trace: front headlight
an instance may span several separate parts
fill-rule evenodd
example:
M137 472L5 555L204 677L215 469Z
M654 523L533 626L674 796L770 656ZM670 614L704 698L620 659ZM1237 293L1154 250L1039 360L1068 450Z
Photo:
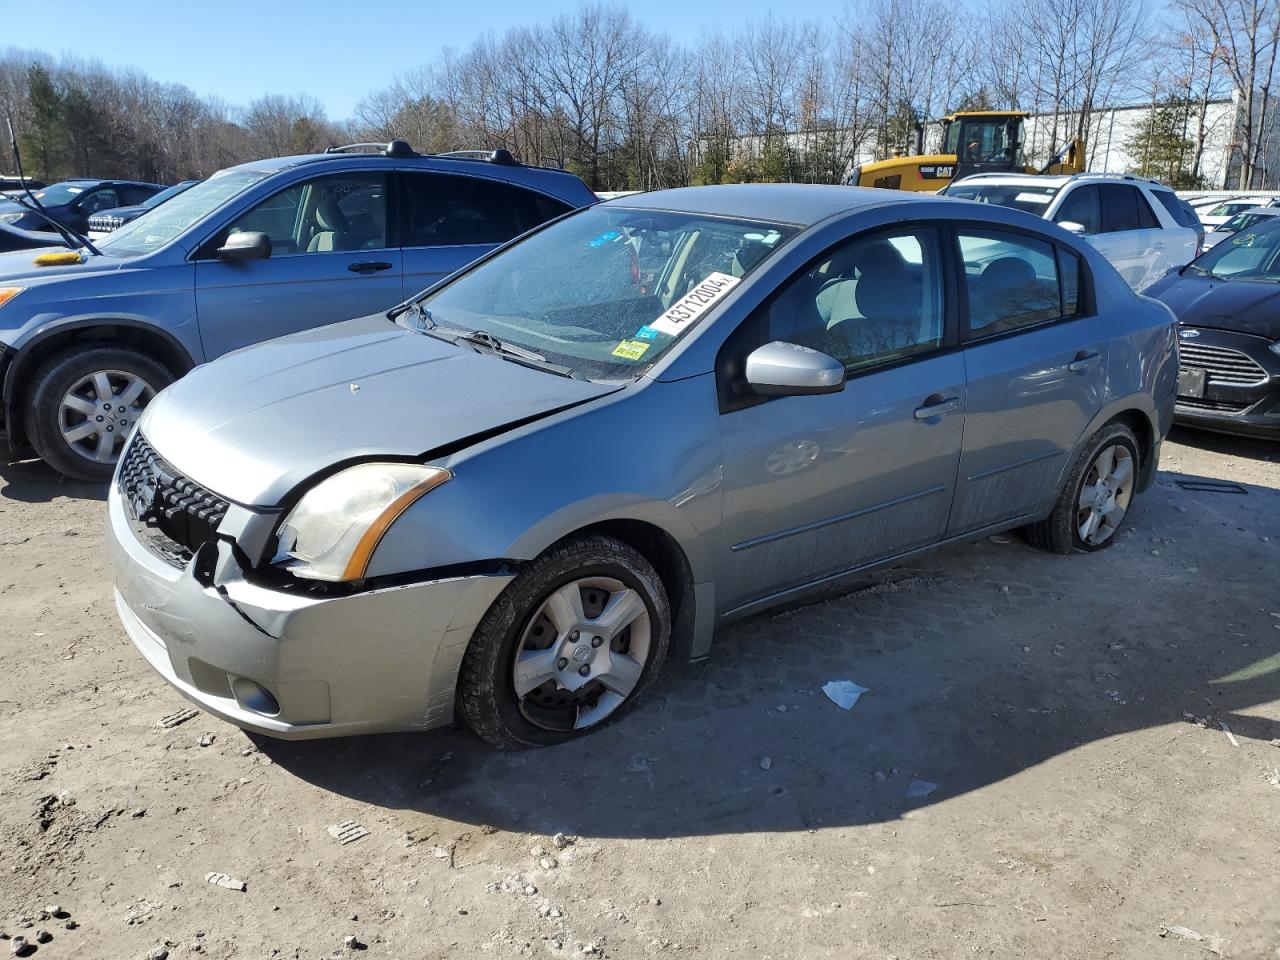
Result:
M7 224L14 224L19 222L26 216L25 212L21 211L3 214L0 214L0 223Z
M1277 341L1270 344L1269 348L1273 353L1280 354L1280 341Z
M417 499L451 478L451 472L439 467L392 463L369 463L350 467L328 478L309 490L283 521L278 532L278 549L275 562L301 577L331 581L349 581L363 578L374 550L395 519Z

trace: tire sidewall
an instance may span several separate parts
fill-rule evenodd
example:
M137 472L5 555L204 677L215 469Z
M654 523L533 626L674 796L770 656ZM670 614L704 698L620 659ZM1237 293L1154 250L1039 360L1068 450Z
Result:
M464 714L481 735L493 741L486 732L496 720L510 746L544 746L566 742L602 728L630 710L659 671L670 644L671 620L668 598L656 573L642 556L619 542L606 549L593 545L576 551L559 553L522 574L507 587L479 625L471 653L480 655L481 703L474 703L474 697L460 697ZM514 654L528 621L549 594L570 582L591 577L611 577L639 593L650 616L651 634L649 655L634 691L607 718L583 730L551 731L532 723L521 710L514 686ZM492 717L475 716L492 711Z
M110 481L116 463L102 464L88 460L70 447L62 437L59 417L63 397L73 384L87 375L100 370L122 370L143 378L156 395L176 378L169 370L146 354L130 348L102 345L96 345L65 351L46 362L36 373L26 410L27 437L43 460L60 473L77 480L99 483Z
M1124 519L1113 535L1100 544L1089 544L1080 537L1076 513L1081 492L1089 471L1100 452L1107 447L1119 443L1128 448L1134 467L1133 486L1125 520L1136 499L1136 488L1141 461L1136 438L1130 429L1122 424L1113 424L1096 433L1081 457L1070 486L1070 535L1073 548L1083 552L1095 552L1109 547L1117 542L1124 524Z

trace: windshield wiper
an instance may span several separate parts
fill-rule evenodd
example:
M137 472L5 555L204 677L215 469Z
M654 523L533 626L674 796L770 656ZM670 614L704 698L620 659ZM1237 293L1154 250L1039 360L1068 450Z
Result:
M480 330L474 330L458 334L457 339L471 343L486 346L495 351L524 359L547 364L547 358L535 352L519 346L507 343L486 331Z
M92 254L102 256L101 252L89 239L56 220L45 212L42 206L29 202L18 196L10 196L8 199L24 209L40 217L54 229L68 246L72 248L82 248Z
M8 199L30 212L34 213L50 224L68 246L73 248L79 246L96 255L102 254L88 239L57 221L47 213L38 199L31 191L22 168L20 153L12 122L11 116L6 116L6 120L12 152L17 173L28 201L15 195Z

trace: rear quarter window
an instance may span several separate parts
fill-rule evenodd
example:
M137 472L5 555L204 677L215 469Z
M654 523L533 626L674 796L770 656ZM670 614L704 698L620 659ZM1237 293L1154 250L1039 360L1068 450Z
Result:
M1199 224L1198 218L1192 210L1172 192L1163 190L1154 190L1153 194L1161 205L1166 209L1173 218L1175 222L1182 226L1196 228Z

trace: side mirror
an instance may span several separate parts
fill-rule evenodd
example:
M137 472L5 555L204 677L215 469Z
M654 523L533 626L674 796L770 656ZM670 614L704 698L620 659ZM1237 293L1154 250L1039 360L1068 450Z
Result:
M215 251L215 255L220 259L237 262L270 258L272 251L272 245L269 237L266 233L249 231L230 234L222 246Z
M1084 225L1073 221L1060 221L1058 225L1069 232L1082 237L1088 233Z
M746 359L745 379L755 393L762 396L783 396L825 394L842 391L845 384L845 367L840 361L826 354L803 346L781 341L773 341L755 349Z

